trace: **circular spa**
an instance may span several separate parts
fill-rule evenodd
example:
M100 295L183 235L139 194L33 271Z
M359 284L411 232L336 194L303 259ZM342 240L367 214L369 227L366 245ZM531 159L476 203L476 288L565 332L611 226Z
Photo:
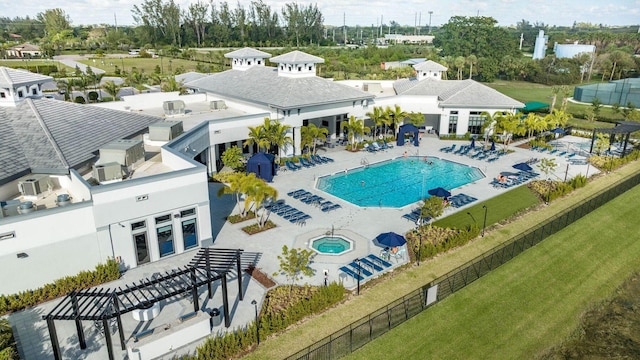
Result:
M338 235L328 236L330 235L326 235L310 240L310 248L322 255L341 255L352 250L353 248L353 242L345 237Z

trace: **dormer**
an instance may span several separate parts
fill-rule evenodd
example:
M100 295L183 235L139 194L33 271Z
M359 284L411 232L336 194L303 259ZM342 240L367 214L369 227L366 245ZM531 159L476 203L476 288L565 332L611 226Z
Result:
M15 106L23 100L27 98L40 98L43 96L42 89L43 84L47 82L54 81L52 77L34 73L24 70L20 70L4 67L0 67L0 106Z
M267 58L271 58L271 54L251 48L246 47L241 49L233 51L224 55L227 58L231 59L232 70L238 70L243 71L248 69L254 66L264 66Z
M296 50L279 56L273 57L270 61L277 64L278 72L278 76L293 77L312 77L316 76L316 64L320 63L324 63L324 59Z
M417 73L417 77L418 81L424 80L425 79L442 80L442 73L447 71L447 67L444 66L431 60L427 60L427 61L417 64L413 66Z

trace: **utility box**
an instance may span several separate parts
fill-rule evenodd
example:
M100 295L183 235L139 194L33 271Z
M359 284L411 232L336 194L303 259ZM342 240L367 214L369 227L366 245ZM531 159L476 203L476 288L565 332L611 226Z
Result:
M226 104L224 100L216 100L210 102L210 109L213 110L222 110L227 108Z
M154 141L168 141L172 140L177 137L183 133L183 125L182 121L163 121L149 126L149 140Z
M144 161L145 155L144 145L142 140L126 139L120 139L107 144L98 150L100 155L99 163L102 164L112 163L114 162L126 167L130 168L139 161Z
M180 100L173 100L171 101L164 101L163 104L163 108L165 115L169 116L176 115L181 115L185 114L185 109L186 107L184 101Z
M122 165L116 162L108 162L110 163L98 164L94 165L92 174L94 179L95 179L101 184L109 183L122 180L124 176L124 173L122 169Z

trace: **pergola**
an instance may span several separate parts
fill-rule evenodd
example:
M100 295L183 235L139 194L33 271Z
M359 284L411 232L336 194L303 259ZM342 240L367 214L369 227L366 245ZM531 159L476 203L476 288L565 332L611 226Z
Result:
M221 279L223 295L224 318L226 327L230 327L227 285L227 274L232 268L235 262L238 278L239 300L243 300L242 283L241 256L244 250L238 249L223 249L201 248L188 265L163 274L157 273L153 276L118 288L100 288L72 291L43 318L47 323L55 359L62 359L54 321L59 320L71 320L75 321L79 344L81 349L87 349L82 320L101 321L110 360L114 360L114 354L112 346L109 320L115 318L122 350L126 350L124 335L122 328L121 316L136 309L145 309L162 300L190 292L193 299L193 308L195 313L199 310L198 291L200 286L207 284L209 300L213 297L211 283Z
M615 127L611 128L598 128L593 130L590 151L592 154L597 132L598 133L602 133L609 134L610 139L610 143L614 143L616 134L623 134L624 139L624 143L622 151L620 156L623 157L626 155L626 151L629 139L631 133L638 131L640 131L640 123L627 121L618 121Z

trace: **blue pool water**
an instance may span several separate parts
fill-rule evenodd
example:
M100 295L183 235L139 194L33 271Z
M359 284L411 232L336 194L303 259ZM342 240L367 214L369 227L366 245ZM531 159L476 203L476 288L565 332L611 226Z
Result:
M351 243L348 241L340 237L325 236L312 241L312 248L323 254L334 254L332 255L340 254L346 251L351 249Z
M479 169L453 162L433 157L427 157L431 164L424 161L422 157L409 157L407 158L400 158L371 165L365 168L352 169L347 172L319 178L317 184L318 189L362 207L402 207L429 197L428 190L439 187L450 190L478 180L485 177Z

